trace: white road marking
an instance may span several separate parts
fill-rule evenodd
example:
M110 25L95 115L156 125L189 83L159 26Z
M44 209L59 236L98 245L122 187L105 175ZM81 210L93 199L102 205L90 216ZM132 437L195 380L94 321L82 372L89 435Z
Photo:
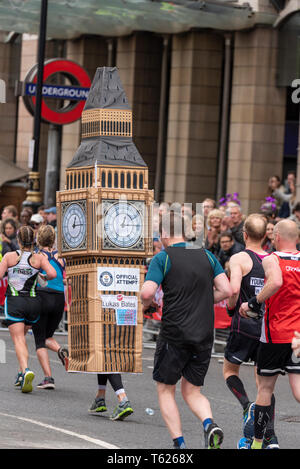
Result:
M80 434L64 429L50 425L34 420L23 417L18 416L4 413L0 412L0 415L6 417L12 418L33 424L38 425L44 428L59 432L74 437L84 440L88 442L106 449L120 449L118 447L101 440L92 438L86 435Z

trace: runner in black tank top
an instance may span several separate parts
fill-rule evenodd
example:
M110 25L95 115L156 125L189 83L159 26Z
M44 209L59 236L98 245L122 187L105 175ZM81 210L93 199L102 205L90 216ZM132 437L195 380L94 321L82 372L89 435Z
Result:
M244 237L246 246L246 250L231 257L229 265L230 275L230 281L234 295L228 300L228 312L232 319L231 329L225 350L224 357L223 375L227 385L230 390L239 401L243 408L243 429L244 437L239 440L238 447L241 449L247 440L253 438L254 432L254 402L251 403L246 392L243 384L239 376L240 365L244 362L252 361L256 363L259 341L261 333L262 319L244 318L239 314L240 305L254 296L263 288L264 282L264 270L262 266L262 259L268 255L261 247L262 240L264 239L266 227L266 221L260 214L253 214L246 219L244 225ZM266 436L265 447L268 447L268 440L271 439L273 444L275 438L274 429L274 419L270 419L270 424ZM273 395L273 409L274 411L275 399ZM262 305L261 315L263 313L264 306Z
M28 350L26 340L26 326L31 325L38 320L41 306L35 287L39 275L39 270L42 269L46 272L45 279L52 279L56 277L56 272L49 263L41 254L33 253L34 241L34 233L31 227L23 226L19 229L18 236L18 241L21 251L6 253L0 264L0 280L8 271L8 281L9 285L6 293L5 310L6 320L12 340L14 344L19 364L19 370L15 385L21 388L22 393L27 393L32 391L32 382L34 378L34 373L28 367Z
M233 312L233 316L231 326L231 331L239 333L253 339L259 340L261 334L262 316L264 312L264 306L262 303L261 314L257 320L252 318L247 319L242 317L239 313L240 305L244 302L248 302L250 298L257 295L264 285L264 270L262 266L262 260L267 254L257 254L256 252L246 249L245 251L251 258L253 265L251 271L242 278L239 297ZM237 358L232 358L231 362L239 364L240 360ZM246 361L245 359L240 361Z

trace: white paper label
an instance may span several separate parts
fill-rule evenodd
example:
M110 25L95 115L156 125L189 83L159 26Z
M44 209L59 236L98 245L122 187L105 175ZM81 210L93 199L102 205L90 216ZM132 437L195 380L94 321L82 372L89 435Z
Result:
M102 267L98 267L97 271L98 285L98 291L116 291L137 292L139 291L140 283L140 272L139 268L118 268Z

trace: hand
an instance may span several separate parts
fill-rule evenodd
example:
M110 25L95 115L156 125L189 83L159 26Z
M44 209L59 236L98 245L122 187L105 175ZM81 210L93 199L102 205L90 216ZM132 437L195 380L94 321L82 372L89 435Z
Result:
M245 318L249 319L249 316L247 314L248 311L250 311L250 309L248 305L248 302L244 302L240 307L239 312L240 315Z
M300 357L300 333L296 331L294 332L294 336L292 340L292 348L294 352L297 357Z
M48 281L47 275L39 273L38 276L38 282L41 286L42 287L46 287L47 285L47 279Z
M125 224L126 216L125 216L122 223L121 224L121 228L124 228Z
M72 227L74 229L76 225L76 217L75 215L74 220Z
M155 312L159 310L159 305L154 301L152 301L152 303L150 305L146 306L143 305L143 314L147 314L147 311L149 314L149 309L155 309ZM151 312L150 313L151 315Z
M296 190L295 182L294 181L290 181L289 186L290 189L292 194L294 194Z

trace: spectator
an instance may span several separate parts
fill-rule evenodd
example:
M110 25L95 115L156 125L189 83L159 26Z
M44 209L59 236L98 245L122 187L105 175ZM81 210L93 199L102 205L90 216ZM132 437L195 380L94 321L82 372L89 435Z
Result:
M266 231L266 235L262 243L262 249L267 252L270 253L274 252L276 250L273 243L274 239L274 227L276 223L274 220L269 220L267 224Z
M5 206L2 212L1 217L2 221L7 218L12 218L16 220L18 219L18 212L17 208L13 205L7 205L9 206Z
M281 179L280 178L278 175L274 175L270 177L268 183L268 192L267 190L268 196L273 195L274 191L280 190L283 194L284 192L284 187L281 183Z
M266 218L267 222L269 221L273 221L277 220L278 216L278 211L276 201L273 197L267 197L262 205L260 209L262 215Z
M293 209L293 213L292 214L289 218L294 221L295 221L299 228L300 230L300 202L297 202L294 207Z
M160 238L156 237L154 237L153 240L153 256L160 252L162 250L163 246L161 241Z
M291 178L290 178L288 183L289 187L289 193L284 193L284 187L282 190L282 186L278 187L275 187L275 184L271 186L274 187L272 194L271 194L276 200L278 206L279 212L278 216L281 218L287 218L293 212L293 208L295 204L296 192L296 188L295 179ZM284 210L283 214L284 205L283 205L286 201L289 205L288 210Z
M170 205L168 202L162 202L161 204L160 202L159 209L159 214L167 213L169 211L170 207L171 203Z
M181 212L183 216L188 216L191 220L194 214L193 207L192 209L192 204L188 203L184 204L182 204L181 208Z
M244 223L243 216L241 209L241 207L237 204L233 205L231 205L229 209L230 213L231 231L235 240L239 243L245 246L243 235L243 227Z
M15 219L11 218L6 218L2 223L1 228L2 250L2 256L3 256L8 252L16 251L19 249L19 245L17 239L17 224Z
M191 215L183 215L184 223L184 228L183 226L184 232L183 234L185 239L188 242L192 242L192 241L194 237L194 233L192 227L192 218L189 216Z
M296 331L294 332L294 336L292 340L292 348L296 357L300 357L300 333Z
M208 216L210 212L210 211L216 208L216 201L212 199L208 198L206 199L204 199L203 203L202 201L203 207L203 215L206 220Z
M198 214L197 214L193 216L192 221L192 230L193 236L191 240L195 246L202 247L203 247L204 235L204 217Z
M56 228L57 220L56 207L54 206L55 207L51 207L45 210L45 212L47 215L47 223Z
M207 198L202 202L203 206L204 225L205 232L209 229L208 220L208 216L211 211L217 208L216 201L212 199Z
M47 224L47 214L45 212L45 207L46 209L45 205L41 205L39 208L38 206L37 213L43 217L44 223L45 224Z
M20 217L20 221L21 225L25 225L30 226L30 220L33 213L31 209L32 208L26 207L21 212Z
M224 269L226 268L226 263L230 261L231 256L235 254L244 250L245 249L243 245L239 243L235 240L231 231L225 231L220 234L220 246L221 248L218 254L218 257L221 264Z
M287 178L284 184L284 193L287 194L291 193L291 187L294 185L296 185L296 177L295 172L291 171L290 170L287 174Z
M34 233L35 247L37 246L36 243L36 241L37 233L39 229L44 224L44 219L39 213L32 215L31 219L30 220L30 224L33 229Z
M209 226L205 242L205 248L211 251L214 255L218 255L220 249L219 236L221 232L221 227L222 221L224 214L220 209L214 209L209 213L207 222Z

